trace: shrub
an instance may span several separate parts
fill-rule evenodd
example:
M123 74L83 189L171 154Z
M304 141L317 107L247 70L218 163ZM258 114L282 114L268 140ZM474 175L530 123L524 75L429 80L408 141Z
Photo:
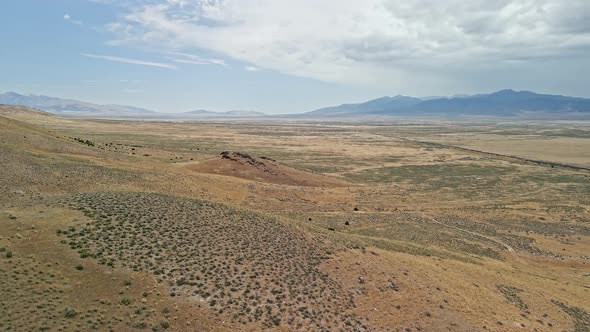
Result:
M145 329L147 326L148 325L144 322L137 322L132 325L132 327L139 329Z
M64 313L64 317L68 318L72 318L76 316L77 314L77 313L74 309L68 308L66 308Z

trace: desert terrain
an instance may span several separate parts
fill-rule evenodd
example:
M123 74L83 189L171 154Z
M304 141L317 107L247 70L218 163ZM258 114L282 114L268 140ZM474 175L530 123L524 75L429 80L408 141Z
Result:
M18 106L0 106L0 330L14 331L470 331L590 331L590 123L544 123L438 122L340 123L266 120L189 122L121 121L64 118Z

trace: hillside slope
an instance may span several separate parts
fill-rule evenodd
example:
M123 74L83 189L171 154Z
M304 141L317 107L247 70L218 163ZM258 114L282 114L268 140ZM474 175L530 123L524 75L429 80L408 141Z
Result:
M272 159L265 157L254 157L245 153L224 151L219 157L196 163L189 163L186 167L191 170L198 172L216 174L236 177L256 181L287 185L317 187L326 186L330 187L337 186L344 186L349 185L346 182L330 177L299 170L283 165Z

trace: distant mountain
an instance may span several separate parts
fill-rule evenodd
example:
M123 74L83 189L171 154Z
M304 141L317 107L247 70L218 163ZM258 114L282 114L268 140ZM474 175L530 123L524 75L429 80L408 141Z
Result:
M538 94L527 91L502 90L495 93L451 98L445 98L429 100L425 101L405 110L406 112L432 114L461 115L511 116L520 115L533 112L536 113L551 113L555 114L587 112L590 116L590 99L577 98L557 95Z
M399 95L392 97L384 97L357 104L344 104L337 106L324 108L301 114L274 116L274 118L317 118L321 119L342 118L369 118L389 116L419 117L517 117L555 119L565 118L570 119L590 119L590 99L572 97L557 95L539 94L528 91L501 90L490 94L466 95L458 95L451 97L431 97L419 98ZM247 118L261 118L266 117L264 113L252 111L238 110L223 112L204 110L174 113L162 113L146 109L121 105L102 105L74 100L35 95L22 95L14 92L0 93L0 104L26 106L62 116L84 118L121 119L166 120L236 119Z
M26 96L13 92L8 92L0 95L0 104L13 105L19 105L38 109L59 115L65 116L107 118L125 116L131 118L142 118L148 116L152 116L157 114L156 112L149 110L135 107L119 105L101 105L68 99L63 99L39 95L30 95Z
M136 107L120 105L103 105L90 103L76 100L51 97L39 95L23 95L13 92L8 92L0 95L0 104L24 106L41 110L58 115L63 116L85 118L122 119L168 120L192 120L216 118L238 118L259 117L264 116L264 113L238 110L225 112L216 112L204 110L199 110L181 113L163 113Z
M399 95L394 97L384 97L357 104L343 104L338 106L323 108L305 114L315 116L332 116L354 114L362 114L369 113L367 114L393 111L399 109L415 105L423 101L418 98L403 96Z
M385 97L358 104L346 104L338 106L319 109L304 114L311 117L325 117L346 116L350 117L367 116L438 116L445 117L468 116L489 116L493 117L522 116L558 117L564 115L579 117L590 118L590 99L572 97L557 95L538 94L528 91L516 91L507 89L493 93L468 96L463 95L446 98L417 98L400 96L392 97Z

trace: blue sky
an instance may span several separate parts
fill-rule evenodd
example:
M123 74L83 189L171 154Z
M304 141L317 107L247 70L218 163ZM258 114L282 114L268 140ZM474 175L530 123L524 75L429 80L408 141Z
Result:
M438 1L420 0L409 3L391 0L327 0L323 1L249 0L51 0L7 0L0 3L0 92L10 91L84 100L92 102L125 104L167 112L207 109L216 111L253 110L269 113L302 112L325 106L399 94L423 96L487 92L507 88L590 97L587 78L590 74L590 3L586 1L527 1L523 0L473 1Z

